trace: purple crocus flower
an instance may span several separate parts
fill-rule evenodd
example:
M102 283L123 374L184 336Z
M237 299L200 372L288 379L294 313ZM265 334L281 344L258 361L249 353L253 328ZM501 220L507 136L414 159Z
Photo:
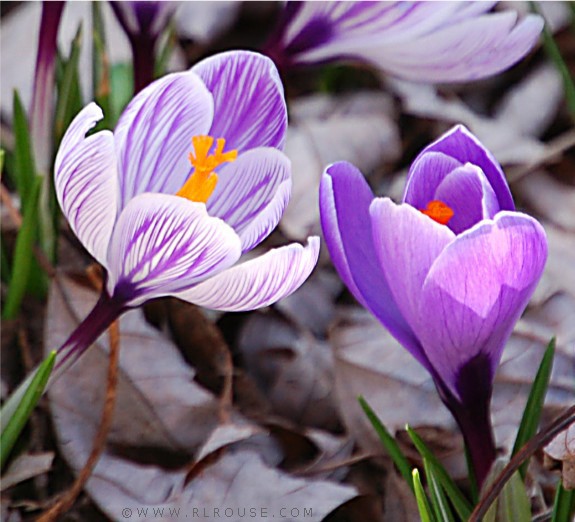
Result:
M157 40L167 25L177 6L177 2L165 1L113 1L111 5L118 20L128 37L132 49L134 72L134 88L137 93L154 79L155 56Z
M522 58L535 44L544 24L540 16L529 15L518 21L518 14L514 11L487 13L497 2L294 2L288 1L278 27L263 51L275 60L281 70L295 66L348 59L366 62L388 73L405 79L422 82L449 82L473 80L493 75L510 67Z
M333 164L325 170L320 187L320 206L322 227L333 263L349 289L360 303L370 310L396 338L432 375L442 400L454 415L464 435L478 482L482 483L495 457L495 450L489 410L493 379L505 344L532 294L543 270L547 254L545 231L535 219L516 210L502 170L494 158L466 128L457 126L422 151L410 168L402 204L396 204L388 198L375 198L363 176L353 165L343 162Z
M62 369L78 357L116 317L125 310L156 297L171 295L215 310L242 311L266 306L295 291L311 273L319 255L319 238L311 237L306 248L296 243L272 250L264 255L236 265L241 256L259 244L275 228L288 201L291 188L291 165L282 150L288 122L282 87L273 61L256 53L238 51L220 54L202 61L188 71L164 76L139 93L125 109L114 132L101 131L86 137L87 132L103 117L100 108L92 102L76 116L63 138L55 163L55 187L62 210L82 244L107 271L107 282L96 307L60 350L56 368Z

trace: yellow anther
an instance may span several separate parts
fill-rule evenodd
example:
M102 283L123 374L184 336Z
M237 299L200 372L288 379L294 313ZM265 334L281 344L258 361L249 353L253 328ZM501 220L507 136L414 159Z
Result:
M213 154L209 154L214 142L214 138L206 135L200 135L192 137L192 143L194 151L189 153L189 160L194 169L192 173L176 195L195 201L206 203L216 187L218 177L214 170L223 163L234 161L237 157L237 150L224 152L225 140L224 138L217 139L216 148Z

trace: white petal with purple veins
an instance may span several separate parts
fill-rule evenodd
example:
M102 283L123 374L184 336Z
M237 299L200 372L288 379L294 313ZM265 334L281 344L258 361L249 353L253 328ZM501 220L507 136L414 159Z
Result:
M107 267L106 257L108 245L116 217L118 200L118 180L116 168L116 158L113 134L108 131L102 131L86 138L86 134L103 116L102 110L94 103L90 103L74 119L63 137L55 162L55 188L59 203L72 229L86 248L98 262Z
M291 193L291 180L289 179L281 183L273 197L267 204L249 224L238 233L242 243L242 252L247 252L263 241L273 230L278 224L289 201Z
M300 287L310 274L316 265L319 254L320 242L318 237L309 237L307 247L297 244L293 244L272 250L259 257L233 267L195 287L185 292L180 293L177 297L208 308L227 311L244 311L251 310L269 305L290 294Z
M109 253L108 262L110 269L108 288L110 294L118 293L132 306L138 305L151 298L180 292L224 270L237 261L241 254L241 246L239 238L232 228L221 220L208 215L204 204L193 202L177 196L154 194L143 194L132 199L121 213L113 233Z
M240 155L237 160L225 166L218 175L218 182L215 190L207 204L209 214L221 218L233 228L242 238L244 251L254 244L255 238L244 237L244 233L276 197L277 192L280 186L290 179L291 171L291 164L289 159L281 152L273 148L257 148ZM285 200L285 184L284 191L280 198L280 202Z
M187 155L193 150L191 140L193 136L208 134L213 118L213 99L206 87L197 75L190 71L168 75L156 81L139 93L130 103L123 113L118 123L115 134L121 185L122 209L132 197L145 192L157 192L174 195L183 185L191 173L191 168Z
M282 148L287 127L287 112L282 84L275 65L269 58L257 53L245 51L233 51L216 55L199 62L191 70L200 76L213 95L215 111L210 134L216 138L226 138L226 149L236 149L240 152L257 147L269 147Z
M510 12L492 13L464 21L402 44L400 47L365 48L358 54L389 72L406 79L424 82L445 82L473 80L495 74L508 68L521 59L535 44L539 36L543 22L538 16L528 16L516 25L517 13Z

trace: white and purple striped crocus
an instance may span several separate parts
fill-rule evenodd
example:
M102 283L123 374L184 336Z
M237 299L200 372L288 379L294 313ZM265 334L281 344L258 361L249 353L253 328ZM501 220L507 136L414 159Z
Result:
M55 163L55 187L62 211L83 245L108 273L105 287L96 307L60 350L57 367L62 368L77 358L116 317L126 310L153 298L170 295L208 308L230 311L250 310L268 305L295 291L311 273L319 255L319 238L309 238L307 247L293 243L236 265L241 256L256 247L275 228L288 201L291 188L291 164L282 151L287 125L287 113L281 83L272 60L255 53L238 51L220 54L202 61L188 71L164 76L139 93L125 109L114 132L102 131L86 135L102 116L100 108L92 102L76 116L63 138Z
M288 1L276 30L265 47L265 53L272 57L281 70L298 66L342 60L357 60L373 65L386 73L406 79L421 82L450 82L474 80L499 73L519 61L536 43L543 26L543 20L538 15L529 15L520 20L516 11L489 12L497 2L342 2Z
M351 292L432 375L441 398L457 420L466 441L477 478L482 483L496 455L489 410L493 379L505 344L542 274L547 255L546 235L540 224L530 216L516 211L511 194L499 164L466 128L457 126L421 152L410 167L402 204L396 204L386 197L375 198L362 174L351 164L342 161L326 168L320 185L320 207L323 232L334 265Z

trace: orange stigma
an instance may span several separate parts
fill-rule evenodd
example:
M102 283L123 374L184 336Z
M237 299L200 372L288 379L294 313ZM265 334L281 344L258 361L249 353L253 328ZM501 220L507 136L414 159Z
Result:
M443 225L447 225L450 220L454 215L454 211L446 204L438 200L433 200L428 203L427 208L420 211L424 214L428 216L437 222Z
M237 157L237 150L223 152L225 144L225 139L221 138L217 140L216 148L213 154L209 154L214 141L213 137L205 135L200 135L192 137L192 142L195 154L190 151L189 160L194 169L192 173L185 183L176 194L177 195L193 201L206 203L213 192L216 186L218 178L215 169L223 163L234 161Z

